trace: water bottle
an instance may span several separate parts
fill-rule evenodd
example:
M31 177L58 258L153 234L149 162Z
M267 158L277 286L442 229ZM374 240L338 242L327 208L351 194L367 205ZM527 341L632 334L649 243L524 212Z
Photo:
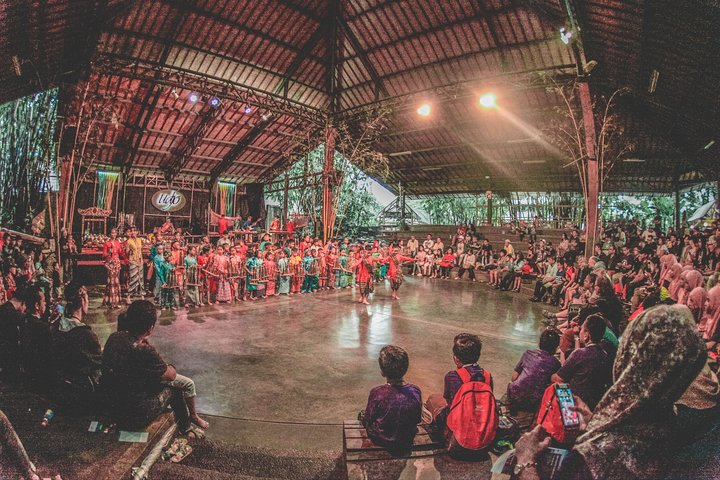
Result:
M54 411L51 409L47 409L41 422L41 427L47 427L55 415Z

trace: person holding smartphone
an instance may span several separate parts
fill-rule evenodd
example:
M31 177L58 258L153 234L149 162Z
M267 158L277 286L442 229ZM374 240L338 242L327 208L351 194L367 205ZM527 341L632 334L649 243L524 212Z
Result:
M558 372L552 375L551 380L556 383L568 383L574 393L585 401L591 408L595 407L611 383L612 379L611 362L609 355L600 344L605 334L606 324L603 318L592 314L582 325L579 336L576 340L575 348ZM584 347L580 347L580 341Z
M627 327L613 369L615 381L593 412L578 396L574 396L575 407L570 407L578 413L580 435L569 454L564 458L556 477L567 480L628 479L647 479L662 478L673 462L673 453L678 450L677 440L682 431L682 424L674 421L673 406L705 366L706 351L688 307L661 305L642 313ZM538 467L543 451L550 445L550 436L539 426L520 438L516 444L516 463L512 479L523 480L539 480ZM698 478L691 475L684 478Z

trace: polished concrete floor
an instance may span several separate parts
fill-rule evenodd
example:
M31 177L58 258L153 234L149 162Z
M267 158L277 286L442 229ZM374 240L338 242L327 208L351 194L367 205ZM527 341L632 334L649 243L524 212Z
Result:
M405 379L420 386L424 397L434 392L442 392L444 374L453 367L451 347L453 338L459 332L477 333L484 342L480 364L494 374L496 395L502 395L517 361L524 350L535 347L542 327L539 321L541 307L528 302L527 295L495 291L482 284L463 281L408 278L402 288L399 301L391 300L389 287L384 284L377 285L369 307L356 303L359 294L353 289L320 292L315 294L272 298L261 301L163 313L150 341L182 373L194 378L199 392L198 403L200 411L215 417L218 433L225 440L241 439L250 444L286 444L289 437L296 436L298 444L308 445L304 440L311 436L317 449L337 447L339 430L337 426L363 408L370 388L383 382L377 363L378 352L386 344L396 344L406 349L410 357L410 369ZM98 308L93 310L90 321L103 342L113 329L116 314Z

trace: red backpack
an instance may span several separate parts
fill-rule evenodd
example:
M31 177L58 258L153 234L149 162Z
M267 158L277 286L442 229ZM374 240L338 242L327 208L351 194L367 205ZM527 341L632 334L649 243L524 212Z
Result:
M548 434L557 442L561 444L568 444L572 442L577 435L577 430L567 430L564 426L561 411L555 391L555 383L551 383L546 389L543 395L533 426L541 425Z
M465 367L456 370L463 383L454 398L449 411L446 424L456 442L462 447L469 450L480 450L490 445L494 440L498 426L499 420L495 398L490 386L490 374L484 370L484 381L471 381L471 375Z

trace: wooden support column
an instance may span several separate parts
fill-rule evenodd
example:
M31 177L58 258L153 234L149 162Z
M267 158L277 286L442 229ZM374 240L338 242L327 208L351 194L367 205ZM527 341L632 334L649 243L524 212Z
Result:
M282 222L283 230L288 222L288 205L289 201L288 197L289 191L289 175L287 170L285 174L284 184L283 199Z
M578 84L584 126L587 169L587 174L586 183L587 187L586 208L586 244L585 253L588 258L592 254L598 231L598 220L599 186L600 181L597 157L596 138L596 134L592 101L589 85L588 81L580 81Z
M325 135L324 156L323 177L322 213L321 215L323 238L323 242L327 242L332 234L335 217L335 213L333 206L334 171L334 158L336 130L332 125L327 125Z
M487 198L487 224L488 226L492 226L493 213L493 204L492 199L493 195L492 191L487 190L486 194Z

